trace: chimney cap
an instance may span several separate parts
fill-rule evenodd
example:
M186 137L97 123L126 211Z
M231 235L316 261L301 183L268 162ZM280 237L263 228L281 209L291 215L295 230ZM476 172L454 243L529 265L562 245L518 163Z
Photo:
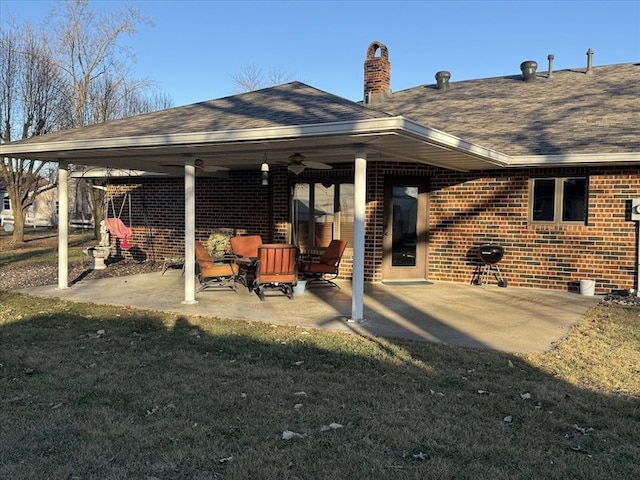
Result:
M367 50L367 59L373 59L377 57L377 53L379 52L379 57L384 58L388 60L388 49L384 43L377 41L373 41L369 46Z

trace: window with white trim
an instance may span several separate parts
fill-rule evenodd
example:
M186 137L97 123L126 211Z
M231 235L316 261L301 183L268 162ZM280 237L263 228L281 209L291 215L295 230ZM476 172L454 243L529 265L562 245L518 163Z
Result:
M587 216L587 187L588 183L586 177L564 177L560 178L536 178L531 181L531 192L530 217L532 222L549 223L585 223Z

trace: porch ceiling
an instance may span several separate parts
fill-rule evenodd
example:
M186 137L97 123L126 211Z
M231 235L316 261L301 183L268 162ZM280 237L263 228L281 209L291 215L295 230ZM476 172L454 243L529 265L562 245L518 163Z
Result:
M34 141L4 145L0 145L0 155L56 161L65 160L79 164L117 168L142 170L167 174L182 175L185 159L189 157L200 159L205 171L217 168L237 170L256 168L266 159L271 165L288 164L288 156L296 152L303 154L308 160L334 164L353 162L355 149L362 145L366 146L368 161L385 160L422 163L460 171L489 169L508 165L509 157L500 153L468 142L440 131L423 126L403 117L389 117L363 120L305 125L208 132L69 140L41 142Z

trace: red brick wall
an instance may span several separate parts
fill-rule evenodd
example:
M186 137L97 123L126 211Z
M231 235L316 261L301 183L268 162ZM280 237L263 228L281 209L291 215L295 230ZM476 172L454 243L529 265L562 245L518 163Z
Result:
M477 265L477 247L483 243L494 242L504 246L507 252L499 265L510 286L577 290L580 279L596 279L596 293L635 288L637 223L628 220L628 199L640 197L640 173L633 167L595 167L588 169L503 170L477 173L460 173L423 165L370 161L368 165L365 240L365 280L379 282L382 278L382 253L384 180L386 176L417 175L428 178L430 186L428 215L429 241L427 267L429 280L470 283ZM205 241L212 229L223 227L246 230L250 234L261 234L266 241L289 242L289 182L295 178L284 168L272 165L269 186L261 186L260 171L231 172L229 179L198 177L196 181L196 237ZM126 186L127 179L112 181L110 192L131 191L132 217L130 223L126 204L121 219L135 231L131 241L135 248L123 254L140 260L161 261L166 256L184 254L184 186L182 178L134 178L132 186ZM589 179L588 220L585 225L539 225L528 221L529 181L532 175L572 176L587 174ZM306 171L304 176L352 175L352 167L346 166L329 171ZM341 265L341 275L348 278L352 271L352 250L348 249ZM115 196L116 214L120 207L123 197Z
M125 258L159 262L167 256L184 256L184 180L180 178L150 178L115 179L110 181L109 191L113 198L117 216L123 201L123 193L131 192L132 215L130 220L127 202L121 216L124 223L131 226L133 233L130 243L134 246L130 251L120 252ZM261 234L265 241L286 241L281 234L270 235L271 206L268 200L269 187L262 186L260 171L232 172L229 178L196 177L196 239L206 240L213 229L220 228L244 229L247 234ZM116 240L112 239L115 253L117 249ZM108 216L113 216L110 204ZM281 205L277 213L282 214Z
M505 255L499 266L511 286L576 290L581 279L596 279L596 294L620 288L634 288L636 253L635 241L636 223L626 220L627 199L640 197L640 175L635 168L622 168L560 169L488 172L485 176L459 174L444 171L434 172L431 182L429 226L430 243L429 252L429 277L434 280L470 281L475 267L469 253L473 247L491 241L505 246ZM587 174L589 179L588 220L585 225L541 225L528 222L529 180L531 175L539 176L547 174L560 177Z
M581 279L596 279L596 293L606 293L613 289L633 289L636 269L636 223L628 220L629 199L640 197L640 173L633 167L596 167L589 169L504 170L487 172L462 173L420 165L384 162L369 162L368 177L365 276L367 280L378 281L382 279L382 252L384 180L386 176L415 175L428 177L430 186L427 224L429 241L427 265L428 279L470 283L478 265L477 248L484 243L495 242L505 247L505 255L499 266L509 285L514 286L570 290L577 290ZM529 181L532 176L539 177L545 175L561 177L587 175L589 179L588 219L585 225L542 225L529 222Z

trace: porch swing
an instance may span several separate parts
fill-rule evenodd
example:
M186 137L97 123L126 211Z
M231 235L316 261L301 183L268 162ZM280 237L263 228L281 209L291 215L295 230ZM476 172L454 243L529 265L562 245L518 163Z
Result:
M115 205L112 197L110 201L113 217L105 217L108 213L108 206L105 210L105 215L104 224L110 234L121 240L120 248L124 250L128 250L133 246L128 242L132 234L132 230L130 226L125 225L121 218L122 213L125 205L128 203L129 225L132 225L131 218L132 218L131 211L131 192L124 193L125 194L117 216L116 217Z

